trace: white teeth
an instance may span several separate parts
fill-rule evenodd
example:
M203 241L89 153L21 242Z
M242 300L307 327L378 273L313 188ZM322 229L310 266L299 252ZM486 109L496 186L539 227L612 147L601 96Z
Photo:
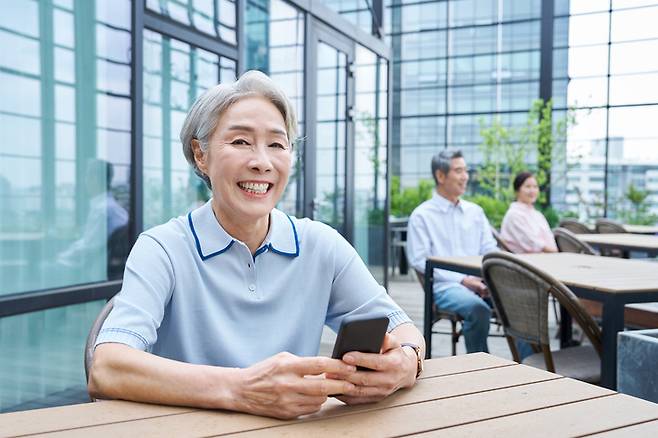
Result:
M238 184L241 188L254 193L262 194L266 192L269 187L269 183L261 183L245 182L243 182Z

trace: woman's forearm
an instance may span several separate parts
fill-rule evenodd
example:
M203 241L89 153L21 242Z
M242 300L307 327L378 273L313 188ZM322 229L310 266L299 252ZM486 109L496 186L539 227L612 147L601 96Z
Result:
M240 410L235 395L235 391L239 384L241 370L236 368L226 368L189 364L168 359L134 349L126 345L115 343L100 344L96 349L88 383L89 394L96 398L121 399L162 404L218 409Z

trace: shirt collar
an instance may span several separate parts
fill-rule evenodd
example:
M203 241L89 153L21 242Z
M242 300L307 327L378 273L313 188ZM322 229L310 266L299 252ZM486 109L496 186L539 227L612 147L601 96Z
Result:
M211 199L207 203L188 214L188 224L194 238L197 251L203 261L227 251L236 240L223 229L215 217L212 207ZM275 253L296 258L299 254L299 243L296 228L291 218L274 208L270 214L270 229L264 243L255 254L255 256L268 249Z
M452 207L457 208L463 212L463 203L460 198L456 205L447 199L442 196L434 189L432 199L438 207L441 212L444 213L448 211Z

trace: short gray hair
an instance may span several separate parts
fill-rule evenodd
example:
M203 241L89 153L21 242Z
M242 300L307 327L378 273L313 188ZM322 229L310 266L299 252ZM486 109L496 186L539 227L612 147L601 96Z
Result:
M431 166L432 171L432 175L434 179L437 186L440 185L437 178L435 173L440 170L443 174L447 175L450 169L452 159L463 158L462 150L455 150L445 149L432 157Z
M252 70L245 72L236 82L220 84L207 90L194 102L187 115L180 133L180 137L185 157L198 176L205 181L206 185L211 188L210 180L197 166L194 156L192 142L195 139L199 141L201 149L206 152L210 138L216 129L219 117L231 106L244 97L260 96L270 101L279 111L283 117L289 142L291 146L296 142L297 128L297 120L292 104L281 88L265 74L259 71Z

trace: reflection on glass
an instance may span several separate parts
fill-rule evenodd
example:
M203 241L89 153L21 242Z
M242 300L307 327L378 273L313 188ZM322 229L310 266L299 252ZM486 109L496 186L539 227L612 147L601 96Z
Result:
M83 361L85 342L89 329L106 301L95 301L82 304L57 308L9 317L0 318L0 399L0 412L8 412L47 407L88 401Z
M373 13L371 8L372 2L371 0L323 0L323 5L338 13L346 19L368 33L372 33Z
M188 26L191 26L200 31L210 35L216 36L229 43L237 44L236 29L236 0L146 0L146 6L148 10L167 16L173 20Z
M144 30L144 175L144 227L149 228L195 208L209 198L209 193L202 180L195 175L184 158L178 136L188 109L200 94L220 81L235 81L235 65L233 61L222 59L217 55L150 31Z
M129 199L130 135L130 3L126 0L112 2L113 16L109 19L107 2L99 0L72 4L64 2L8 2L1 15L0 45L13 56L0 56L0 123L4 138L0 145L0 288L0 295L109 280L121 274L126 253Z
M354 246L377 280L383 281L384 269L385 216L387 153L387 109L388 71L386 61L363 47L357 45L355 67L355 92L356 98L354 122L355 135L354 182Z
M298 118L299 126L298 138L304 138L304 114L303 110L304 94L304 14L297 9L282 0L263 1L249 0L247 4L246 17L246 52L247 68L260 70L269 75L278 85L282 87L294 106ZM304 141L298 141L293 150L294 156L294 167L290 175L288 185L277 207L288 214L303 216L303 161Z
M317 95L317 136L316 159L316 198L314 202L314 219L327 223L341 232L344 232L345 182L345 173L347 97L347 55L327 44L319 41L318 48Z

